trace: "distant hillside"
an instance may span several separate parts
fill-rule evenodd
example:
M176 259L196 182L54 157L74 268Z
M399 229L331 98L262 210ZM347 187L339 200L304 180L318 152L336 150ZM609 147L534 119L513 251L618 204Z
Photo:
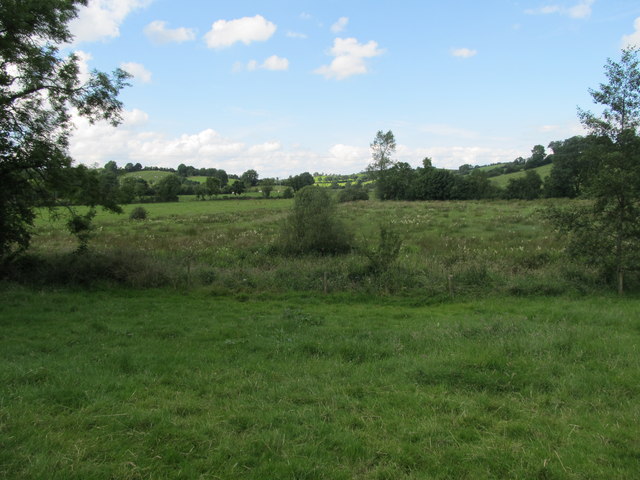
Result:
M501 175L495 177L491 177L490 180L493 184L502 188L506 187L510 179L514 179L522 177L526 175L526 170L522 170L522 171ZM530 170L537 172L543 180L550 175L553 164L548 164ZM482 167L479 169L486 171L490 170L493 168L499 167L499 165L495 165L487 167Z
M123 174L121 179L128 178L139 178L143 179L149 183L156 183L165 177L173 174L172 172L151 170L145 171L131 172Z

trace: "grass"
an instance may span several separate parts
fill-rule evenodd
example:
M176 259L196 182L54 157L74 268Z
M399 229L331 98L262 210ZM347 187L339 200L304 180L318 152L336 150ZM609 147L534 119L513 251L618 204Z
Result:
M527 170L521 170L521 171L497 176L489 179L497 186L504 188L508 185L510 179L515 179L523 177L526 175ZM549 164L539 167L530 170L537 172L543 180L550 175L553 165L554 164Z
M640 380L640 323L638 299L590 298L489 298L473 301L433 303L427 298L400 299L331 295L212 296L207 289L184 292L166 289L139 291L114 289L91 292L36 290L4 285L0 291L0 477L15 479L189 478L260 479L287 478L328 479L459 479L499 478L522 479L633 479L640 468L640 441L638 435Z
M156 183L163 179L165 177L174 174L174 173L166 171L162 171L148 170L150 171L145 171L131 172L123 174L120 178L122 179L131 177L132 178L140 178L146 181L151 184Z
M276 292L321 290L410 295L448 295L451 276L456 295L482 295L496 292L510 294L558 294L572 292L590 293L606 290L606 277L584 265L570 262L563 253L563 242L539 219L538 210L558 201L544 200L533 202L493 201L471 202L356 202L339 205L338 214L353 230L356 240L355 249L349 254L336 257L286 257L274 250L282 224L292 205L291 199L245 199L241 200L187 201L163 204L145 204L150 219L138 222L128 220L129 211L137 205L126 206L124 216L99 212L90 247L95 254L109 257L111 261L135 265L134 280L125 280L126 285L145 286L145 261L149 266L150 285L156 286L160 269L167 285L208 285L221 291ZM49 222L45 214L37 223L32 253L40 259L55 257L58 265L71 263L65 256L77 248L74 239L66 232L62 221ZM358 246L372 247L378 236L379 225L387 225L402 236L403 245L397 262L387 271L374 275L368 274L367 259ZM637 279L630 276L629 290L637 289ZM51 265L37 275L43 278L55 267ZM104 271L111 269L103 258L100 262ZM72 279L73 272L66 271L62 277Z

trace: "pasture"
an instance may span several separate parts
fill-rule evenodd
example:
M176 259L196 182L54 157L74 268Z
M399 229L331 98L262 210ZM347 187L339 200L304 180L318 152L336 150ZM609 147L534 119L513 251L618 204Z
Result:
M640 304L637 299L599 298L502 298L434 304L416 299L357 297L350 295L215 295L205 292L182 292L171 289L76 291L31 290L13 286L0 291L0 477L15 479L106 479L208 478L243 479L303 478L310 479L504 479L634 479L640 467L640 440L638 435L640 380Z
M640 403L640 301L635 294L615 298L602 273L566 259L562 241L541 221L538 211L550 202L359 202L339 205L337 214L353 231L356 248L345 256L287 256L273 247L293 201L256 199L197 201L184 197L179 203L147 204L148 221L129 221L130 204L122 216L99 212L88 252L80 256L62 221L40 216L32 249L13 281L0 284L0 478L95 479L219 478L228 479L459 479L628 479L640 471ZM380 224L393 229L404 240L398 260L383 272L371 272L363 248L375 248Z
M325 291L438 296L442 295L513 294L559 294L607 291L606 276L584 265L570 262L562 252L563 242L542 222L538 211L551 201L527 202L488 201L480 202L358 202L339 205L338 215L353 232L355 248L350 254L334 257L303 256L290 258L274 250L281 226L291 207L293 201L282 199L267 200L246 198L241 200L198 201L185 199L177 203L141 205L149 211L149 220L137 222L128 219L128 212L138 205L126 206L124 216L99 212L90 244L91 253L103 262L122 262L137 266L131 276L122 271L121 282L134 287L157 286L199 286L223 292L252 292ZM75 240L66 232L62 222L38 221L32 252L41 262L54 261L60 267L78 261L68 256L76 247ZM376 248L381 225L391 228L404 239L399 258L388 271L370 276L363 248ZM75 272L69 269L60 275L73 284ZM41 272L44 277L57 269L50 265ZM78 283L88 281L78 273Z

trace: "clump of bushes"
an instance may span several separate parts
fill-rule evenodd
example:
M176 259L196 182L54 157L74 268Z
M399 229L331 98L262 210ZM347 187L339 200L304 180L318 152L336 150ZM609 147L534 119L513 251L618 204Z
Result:
M345 253L351 250L353 242L353 236L342 222L337 218L335 205L326 189L310 186L306 186L297 192L294 198L293 210L285 221L280 235L279 246L285 254L297 255L310 253L323 254L336 254Z
M129 216L130 221L131 220L144 220L148 218L148 213L146 209L142 207L135 207L131 212Z
M363 200L369 200L369 196L366 190L359 184L349 185L338 193L338 201L342 203L347 202Z

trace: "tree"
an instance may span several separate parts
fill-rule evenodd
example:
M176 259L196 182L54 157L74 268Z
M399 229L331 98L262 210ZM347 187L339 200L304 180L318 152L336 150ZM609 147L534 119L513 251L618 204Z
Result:
M87 4L87 0L1 0L0 5L0 186L0 261L4 261L28 247L35 214L35 207L39 205L54 206L58 198L65 196L72 186L64 172L71 167L72 161L68 154L69 137L72 123L70 112L74 111L94 122L103 118L115 125L121 121L122 104L117 98L118 93L127 83L128 74L119 69L110 74L94 71L87 83L81 83L78 59L74 54L62 59L59 53L58 45L72 42L72 37L66 24L77 15L79 7ZM111 204L108 208L118 210L117 205Z
M304 173L297 175L293 177L290 176L284 183L285 185L289 186L296 192L300 190L306 186L313 185L315 182L314 177L308 172L304 172Z
M504 194L507 199L515 199L532 200L540 197L543 182L539 174L533 170L527 170L524 176L517 178L510 178Z
M272 178L268 178L261 180L260 183L261 188L264 198L270 198L270 196L274 188L276 181Z
M372 156L372 161L367 168L373 179L376 183L376 188L379 198L383 199L385 187L386 175L388 171L394 164L391 157L395 151L396 147L396 141L391 129L385 133L381 130L376 133L374 140L370 145Z
M591 137L575 136L561 141L550 142L549 147L553 152L550 156L552 161L552 168L550 174L545 181L544 190L546 197L555 198L563 197L574 198L581 194L584 186L585 176L588 169L586 163L587 158L584 154L588 147Z
M241 177L242 182L244 183L247 188L249 188L257 185L259 176L257 172L253 169L249 169L242 174Z
M178 197L182 185L179 177L175 174L171 174L162 178L156 185L156 200L160 202L171 202L178 201Z
M585 193L593 199L591 206L564 211L551 209L547 215L558 228L569 236L569 251L575 256L585 259L616 276L618 293L624 293L625 272L640 269L640 138L637 131L640 126L640 72L639 47L630 47L622 51L620 63L607 59L604 72L609 82L600 85L599 90L589 90L595 103L604 106L602 113L598 114L578 109L579 118L593 138L585 152Z
M207 177L205 184L205 189L206 193L210 198L221 193L221 184L220 180L216 177Z

